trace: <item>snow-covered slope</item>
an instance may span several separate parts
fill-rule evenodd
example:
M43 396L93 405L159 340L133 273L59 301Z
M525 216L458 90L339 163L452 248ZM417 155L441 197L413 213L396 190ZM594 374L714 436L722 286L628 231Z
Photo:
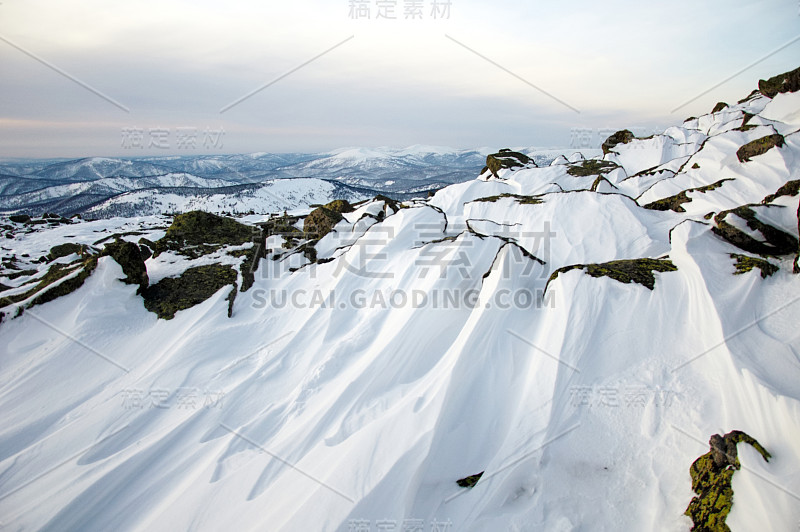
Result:
M134 286L121 283L122 267L106 256L78 290L0 324L0 521L12 530L688 530L692 523L683 513L693 496L688 466L708 449L709 435L741 429L757 439L773 456L769 463L744 444L738 449L742 467L734 476L735 503L727 521L732 530L791 530L800 519L800 336L800 281L792 271L797 248L800 141L800 92L753 98L667 130L663 135L617 144L599 161L570 156L543 168L502 169L394 208L385 198L360 204L314 245L315 254L294 253L291 237L271 235L251 289L237 296L228 319L227 289L165 322L146 310ZM115 219L10 235L2 251L33 256L64 240L89 243L92 236L128 232L131 220ZM188 266L167 252L145 263L155 280ZM157 239L156 219L136 221L142 234ZM459 486L456 481L484 472L472 489ZM777 250L762 257L741 247ZM778 134L770 148L759 140Z
M266 213L288 210L306 209L312 204L324 204L335 198L359 201L372 196L371 191L349 187L338 183L312 178L298 178L273 180L258 184L200 190L192 189L169 189L161 188L145 190L138 190L119 195L89 208L85 212L87 217L100 218L115 216L143 216L199 210L218 213L226 212L239 215L251 212Z

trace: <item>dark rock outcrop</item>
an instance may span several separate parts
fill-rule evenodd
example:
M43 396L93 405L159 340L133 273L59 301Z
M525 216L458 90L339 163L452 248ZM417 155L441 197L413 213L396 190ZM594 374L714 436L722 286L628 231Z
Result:
M231 285L235 288L235 284L237 277L236 271L230 266L211 264L188 269L181 276L174 278L166 278L142 291L145 309L157 314L159 318L172 319L178 311L190 308L205 301L219 290L227 285ZM232 305L229 294L229 305Z
M139 292L147 288L149 283L147 271L140 247L134 243L122 240L117 241L107 244L103 250L103 254L111 257L121 266L126 276L122 281L128 284L135 284L139 285Z
M800 90L800 68L772 77L767 80L760 80L758 84L760 93L769 98L773 98L780 93L795 92Z
M725 521L733 505L732 477L734 473L741 468L737 448L737 443L747 443L754 447L768 463L771 456L756 440L743 432L735 430L723 436L715 434L709 439L710 451L696 460L690 467L690 475L692 479L692 489L697 495L690 503L685 513L692 519L694 525L691 530L698 532L731 532Z
M601 147L604 155L610 153L615 146L619 144L625 144L630 142L635 139L635 135L627 129L618 131L607 138L603 143Z
M522 168L528 166L535 166L535 162L526 155L509 149L502 149L497 153L488 155L486 161L486 166L481 173L485 172L488 169L496 179L498 176L498 172L502 169Z
M750 142L740 147L737 151L737 156L740 162L748 162L752 158L763 154L775 147L782 147L784 144L784 138L781 134L777 134L768 135Z

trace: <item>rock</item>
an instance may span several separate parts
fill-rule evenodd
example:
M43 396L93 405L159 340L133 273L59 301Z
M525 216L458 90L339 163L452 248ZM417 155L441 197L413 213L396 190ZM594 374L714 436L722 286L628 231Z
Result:
M596 278L605 276L626 284L634 282L653 290L655 286L655 280L654 272L666 272L677 271L677 267L669 260L643 258L645 259L620 260L599 264L580 264L563 267L557 270L551 275L545 287L545 293L550 283L562 273L576 269L583 269L589 275Z
M87 254L88 250L87 246L83 244L71 243L64 243L52 247L49 252L47 259L48 261L52 261L56 259L70 255L74 253L82 256Z
M740 162L748 162L752 158L763 154L775 147L782 147L784 144L784 137L778 133L765 136L750 142L740 147L737 151L737 156Z
M484 472L482 472L457 480L457 484L461 487L467 488L471 488L475 486L482 476L483 476Z
M685 514L691 518L694 525L691 530L699 532L731 532L725 522L733 504L732 478L734 473L742 467L738 459L737 443L747 443L753 446L768 463L771 456L756 440L743 432L735 430L723 436L715 434L709 440L710 451L699 458L690 466L690 475L692 479L692 489L698 495L690 502Z
M165 236L156 243L155 255L166 250L172 250L193 258L197 258L214 250L223 245L240 245L253 240L253 228L238 222L234 219L200 211L193 211L183 214L179 214L174 217L173 222L167 230Z
M714 233L740 249L756 255L781 256L795 254L798 249L798 239L791 235L771 225L761 221L751 207L747 205L721 212L714 216L715 226L711 228ZM734 215L744 220L749 228L760 233L766 241L759 241L725 220L730 215Z
M323 206L315 209L305 218L303 229L304 234L307 238L320 239L330 232L337 223L343 219L342 213L331 210Z
M800 90L800 68L775 76L766 80L760 80L758 84L759 90L763 95L769 98L773 98L780 93L795 92Z
M31 218L29 215L23 214L19 214L15 215L11 215L9 218L12 222L19 223L25 223L30 222Z
M712 113L716 113L721 111L728 107L729 107L727 103L723 102L718 102L712 110Z
M513 151L509 149L502 149L497 153L488 155L486 161L486 169L490 170L494 177L499 178L498 173L500 169L507 169L520 168L533 165L535 167L535 162L527 156L521 153Z
M335 200L323 206L326 207L325 208L334 212L343 213L348 213L354 210L348 201L339 199L340 200Z
M140 248L137 244L122 240L117 241L107 244L103 250L102 254L109 256L115 260L122 268L126 276L122 281L128 284L135 284L139 285L139 292L147 288L149 283L149 279L144 261Z
M635 139L635 135L629 130L620 130L608 137L603 143L601 147L604 155L610 153L615 146L628 143Z
M176 278L166 278L146 288L142 293L145 308L157 314L160 319L172 319L178 311L190 308L205 301L223 287L229 285L235 286L237 275L236 271L230 266L217 264L211 264L188 269L180 276ZM229 311L232 307L229 293Z

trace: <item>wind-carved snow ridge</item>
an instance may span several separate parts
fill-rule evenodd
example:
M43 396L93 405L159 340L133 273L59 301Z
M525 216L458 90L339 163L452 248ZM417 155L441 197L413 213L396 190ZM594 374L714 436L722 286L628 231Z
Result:
M796 443L800 428L800 284L793 270L798 248L800 92L768 92L687 121L647 140L620 133L595 159L577 155L535 165L504 152L482 154L506 161L472 180L447 186L426 199L357 198L271 215L250 215L193 229L180 218L149 216L70 223L57 219L4 221L0 374L0 522L12 530L690 530L693 522L684 513L694 497L689 467L709 450L709 436L744 431L772 456L768 463L754 447L738 446L739 469L730 484L735 496L726 523L732 530L793 529L800 520L800 449ZM144 307L148 289L119 281L127 274L105 247L116 240L138 245L151 287L215 263L235 278L235 293L227 284L163 319ZM79 288L34 307L16 296L35 289L48 272L78 267L88 260L97 264ZM236 229L237 239L212 231L225 223ZM226 208L207 199L190 208ZM365 156L345 150L335 157Z

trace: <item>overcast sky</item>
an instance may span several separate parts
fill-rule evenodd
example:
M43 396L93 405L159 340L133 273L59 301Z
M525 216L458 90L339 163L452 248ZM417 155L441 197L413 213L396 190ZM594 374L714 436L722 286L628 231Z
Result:
M705 94L699 95L800 36L800 3L796 0L542 2L450 0L449 12L445 0L208 1L2 0L0 15L0 157L59 157L324 151L346 146L406 146L414 144L474 147L599 145L605 131L627 128L646 135L710 110L717 101L735 102L756 87L757 80L800 66L800 39ZM382 4L394 7L394 20L391 11L380 13ZM414 16L413 3L422 8Z

